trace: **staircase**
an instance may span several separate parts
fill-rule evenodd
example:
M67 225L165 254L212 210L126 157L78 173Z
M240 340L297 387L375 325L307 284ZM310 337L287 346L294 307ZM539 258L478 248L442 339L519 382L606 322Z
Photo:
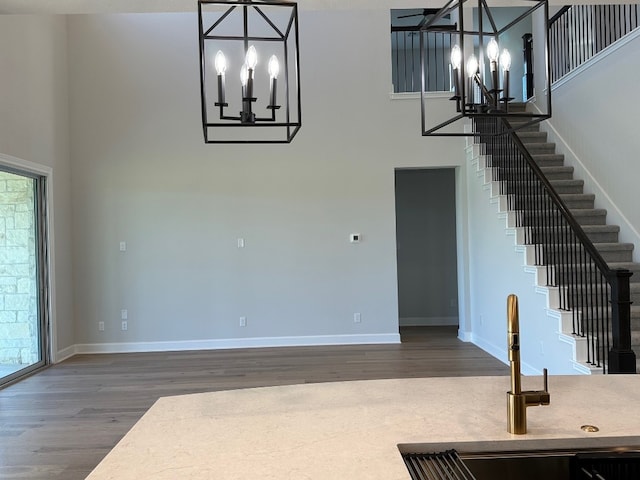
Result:
M556 153L555 144L547 141L547 133L539 131L539 123L518 131L518 136L542 171L611 269L627 269L633 273L630 282L631 298L632 302L631 311L632 347L636 354L636 369L640 374L640 264L632 261L633 244L618 242L619 226L606 224L606 210L594 208L595 195L584 193L584 181L574 178L573 167L564 165L564 155ZM527 205L536 205L535 199L525 201ZM575 290L589 288L588 284L583 284ZM528 215L536 215L536 211L529 211ZM571 330L563 332L571 335ZM575 359L580 362L585 359ZM510 122L515 125L516 121ZM514 108L525 108L522 106Z

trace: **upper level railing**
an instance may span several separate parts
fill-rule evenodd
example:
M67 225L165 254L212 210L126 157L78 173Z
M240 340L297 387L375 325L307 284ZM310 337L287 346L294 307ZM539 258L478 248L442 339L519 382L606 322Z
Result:
M511 127L506 120L490 117L475 119L474 125L495 182L499 182L501 194L507 197L509 210L515 213L516 226L522 228L524 235L524 242L534 248L536 265L545 266L547 286L558 288L559 309L571 313L572 334L586 338L588 363L609 373L635 373L635 355L631 349L629 270L611 270L587 235L516 134L512 132L505 134Z
M391 26L392 57L392 77L394 93L420 92L422 84L422 76L420 52L420 28L416 26L402 27ZM425 61L428 66L425 79L425 91L434 92L451 91L450 55L453 34L448 32L426 32L425 37Z
M622 37L640 26L640 4L600 5L579 5L562 7L549 21L549 38L551 65L551 81L555 82ZM392 59L392 80L395 93L408 92L419 92L421 87L420 30L418 26L391 26ZM453 34L448 32L427 32L425 43L425 60L428 66L425 81L426 92L451 91L451 75L449 65Z
M584 63L592 57L639 26L640 14L640 4L619 4L617 5L585 5L565 6L550 19L549 30L551 65L551 81L555 82Z

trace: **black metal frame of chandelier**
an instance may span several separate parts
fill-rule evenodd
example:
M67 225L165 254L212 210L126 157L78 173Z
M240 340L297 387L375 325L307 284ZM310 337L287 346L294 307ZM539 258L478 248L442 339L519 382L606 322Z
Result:
M295 75L297 90L297 115L298 121L293 122L289 121L291 114L289 103L290 94L289 75L289 49L287 40L294 25L295 57L296 66L300 64L299 41L299 31L297 3L291 2L260 0L261 5L286 7L291 9L291 14L284 35L273 23L265 13L261 11L255 0L248 1L244 0L198 0L199 41L200 53L200 72L201 86L200 90L203 133L206 144L269 144L290 143L301 127L301 104L300 75L299 68L296 68ZM219 107L220 115L220 120L233 120L239 123L232 123L212 122L208 120L205 88L206 64L204 54L204 48L205 40L219 40L244 41L246 51L249 41L266 41L283 42L284 56L284 86L286 102L286 122L275 122L275 111L282 107L278 105L269 105L265 108L272 110L272 117L257 117L250 121L243 121L243 111L239 117L224 115L224 107L228 106L227 102L220 103L215 101L214 106ZM286 128L286 138L281 140L243 140L211 139L208 132L208 128L234 128L249 127L281 127ZM242 6L244 10L244 36L234 36L209 35L237 6ZM278 37L248 36L247 15L248 7L253 7L277 33ZM203 29L202 4L230 5L226 12L205 32ZM243 101L256 102L256 97L248 98L243 97Z

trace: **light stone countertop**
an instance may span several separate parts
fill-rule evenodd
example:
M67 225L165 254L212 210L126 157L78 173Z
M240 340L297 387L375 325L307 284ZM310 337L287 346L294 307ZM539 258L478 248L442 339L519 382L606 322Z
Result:
M512 435L506 432L506 393L509 388L509 377L472 377L380 380L280 386L167 397L158 400L87 478L91 480L114 479L225 479L326 480L355 479L408 480L409 476L398 450L398 444L509 441L515 450L534 444L538 448L550 439L595 439L603 445L617 437L629 437L629 445L640 445L640 375L608 375L604 376L555 376L548 378L552 405L527 408L528 434ZM542 387L542 377L525 377L522 389L534 390ZM579 428L586 424L599 426L599 433L585 433Z

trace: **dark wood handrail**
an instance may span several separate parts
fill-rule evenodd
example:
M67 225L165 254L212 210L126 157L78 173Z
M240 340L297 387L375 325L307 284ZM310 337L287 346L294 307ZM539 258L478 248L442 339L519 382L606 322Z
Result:
M550 26L561 18L564 13L568 11L571 7L571 5L568 5L563 7L555 14L549 19L549 26Z

